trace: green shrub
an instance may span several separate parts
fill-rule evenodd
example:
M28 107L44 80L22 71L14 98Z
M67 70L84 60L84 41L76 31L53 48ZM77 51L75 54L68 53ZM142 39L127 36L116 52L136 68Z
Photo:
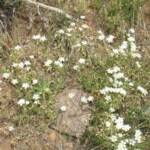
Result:
M101 23L103 19L103 25L109 30L113 30L118 28L121 27L133 26L136 22L139 9L142 5L144 1L145 0L93 0L91 4L91 7L95 9L96 11L98 21L96 22Z

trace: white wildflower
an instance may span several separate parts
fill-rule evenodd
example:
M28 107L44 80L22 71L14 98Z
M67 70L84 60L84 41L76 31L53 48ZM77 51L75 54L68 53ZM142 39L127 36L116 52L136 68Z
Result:
M72 46L74 48L81 47L81 44L79 43L76 44Z
M137 47L135 43L131 42L133 43L130 43L130 46L131 52L136 52L137 51Z
M129 145L135 146L134 145L136 144L136 140L134 139L129 139L129 143L128 141Z
M58 61L63 62L65 62L65 58L63 57L59 57Z
M34 100L36 100L40 99L40 95L38 94L34 94L33 97Z
M128 39L129 42L134 42L135 41L135 37L129 36Z
M37 101L34 101L34 104L40 104L39 100L35 100Z
M47 40L46 36L41 36L39 40L42 42L46 41Z
M141 68L141 64L137 61L136 60L136 64L138 68Z
M126 131L125 132L131 129L131 126L127 124L126 124L122 126L122 130Z
M73 28L67 28L67 32L68 30L69 34L72 30L73 32Z
M117 118L116 115L112 114L111 113L111 117L110 115L112 121L114 122Z
M70 25L70 26L74 27L76 25L73 21Z
M10 77L10 73L3 73L2 76L4 79L8 79Z
M117 130L118 129L122 129L122 127L124 123L124 119L121 117L117 118L115 121Z
M69 93L68 96L71 100L75 95L75 93Z
M78 65L74 65L73 68L73 69L77 71L79 68L79 66Z
M57 32L60 34L64 34L65 33L63 29L61 29Z
M81 102L85 104L87 104L88 103L88 99L84 96L81 97Z
M83 23L82 28L87 29L90 27L86 24L84 24Z
M141 54L137 53L133 52L135 53L131 53L131 54L133 58L137 58L140 59L142 57Z
M126 81L129 81L129 78L128 77L124 77L125 82Z
M121 69L117 66L115 66L112 68L107 69L107 73L112 74L119 72L120 72Z
M15 68L18 67L18 63L13 63L12 66L13 67Z
M50 59L49 59L44 62L44 66L48 67L54 62Z
M111 96L107 95L106 94L105 99L108 103L109 102L112 100Z
M30 104L28 103L30 102L24 99L21 99L16 103L21 106L26 105Z
M64 112L67 110L67 107L65 106L61 106L60 109L63 113Z
M115 124L116 122L116 128L119 129L120 129L126 132L127 131L131 129L131 126L127 124L124 124L124 118L120 117L119 117L115 119L114 120Z
M12 79L11 83L14 85L18 84L18 80L16 79Z
M80 58L78 62L81 64L85 64L85 59L84 58Z
M9 126L8 129L11 133L12 132L16 129L12 126Z
M126 89L114 87L106 87L102 89L101 88L100 93L105 95L109 93L113 93L120 94L124 96L128 93L124 90Z
M32 82L33 85L35 85L39 82L38 81L37 79L33 79Z
M129 82L129 86L134 86L133 82Z
M28 71L31 70L31 67L28 66L24 69Z
M80 16L80 19L85 19L85 16Z
M22 62L21 61L18 65L19 68L22 69L24 68L24 63Z
M18 45L13 48L18 51L23 48L19 45Z
M102 41L103 40L105 39L105 35L101 34L103 35L99 35L98 38L98 39Z
M115 109L112 107L111 106L109 110L111 113L115 112Z
M25 60L24 63L24 65L28 66L31 65L31 62L27 60Z
M65 34L69 37L73 36L69 33L67 33Z
M121 141L118 145L116 150L128 150L126 144L126 142L125 141Z
M123 135L122 133L118 133L117 135L120 139L121 137L122 139Z
M113 43L114 42L114 38L116 38L112 35L109 35L106 39L107 42L109 43Z
M97 33L100 34L105 34L100 30L98 30Z
M114 87L119 87L123 85L123 82L121 81L119 81L115 79L115 80L113 84ZM121 79L119 78L118 78L116 79Z
M128 48L128 42L127 41L123 41L119 49L122 50L124 50Z
M30 103L27 99L25 104L28 105Z
M98 32L99 36L98 37L99 40L104 40L105 38L105 37L104 33L100 30Z
M92 96L90 96L87 98L88 102L93 102L94 101L94 97Z
M33 35L32 38L34 40L38 40L42 42L46 41L47 40L45 36L41 36L40 34L36 35Z
M108 79L112 84L113 82L113 78L109 77Z
M142 86L138 86L137 89L139 91L145 96L148 94L148 91L144 88Z
M40 35L40 34L36 35L33 35L32 38L34 40L39 40L41 36Z
M84 40L82 41L81 42L82 45L87 45L88 43L88 42Z
M108 121L106 121L105 124L108 129L111 125L112 124Z
M114 49L113 47L112 51L113 51L112 55L113 53L112 57L115 53L117 56L120 52L120 50L118 49Z
M124 78L124 73L118 72L119 73L114 73L113 76L115 79L115 80L119 79Z
M141 143L142 137L142 132L140 130L136 130L135 132L135 136L134 137L137 142L137 143Z
M129 31L130 33L134 34L135 32L135 31L132 27Z
M30 85L27 83L23 83L22 86L22 88L26 90L26 89L30 88Z
M118 139L116 138L118 137L114 135L109 138L112 142L116 142Z
M57 61L54 62L54 64L61 68L65 65L61 62L57 60Z
M78 31L83 31L83 28L81 27L77 28L80 30Z
M34 55L30 55L29 57L30 59L34 59Z

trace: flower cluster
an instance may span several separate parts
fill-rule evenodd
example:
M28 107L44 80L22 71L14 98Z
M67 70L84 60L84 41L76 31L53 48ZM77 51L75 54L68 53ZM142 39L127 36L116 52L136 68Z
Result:
M138 129L136 130L135 131L134 137L129 137L127 138L126 136L130 130L133 130L131 125L125 123L125 118L119 115L113 107L113 96L110 94L119 94L125 96L127 95L127 91L123 88L124 84L127 86L128 85L133 87L134 85L132 81L131 83L131 80L127 78L121 70L121 68L117 66L113 66L115 67L109 68L106 70L109 80L112 85L109 87L110 86L106 86L100 90L100 93L104 95L105 97L106 102L110 108L108 113L109 119L105 121L105 125L108 130L111 130L111 136L108 137L108 138L112 143L116 144L116 149L119 150L128 150L128 146L133 147L137 144L142 142L142 138L143 139L141 130ZM148 93L148 91L144 88L141 86L139 86L135 89L138 90L142 95L146 96ZM127 83L129 84L126 84Z
M105 35L100 29L98 32L98 38L100 41L104 41L108 43L109 44L113 43L115 38L115 36L111 35L105 36Z
M23 69L27 71L29 71L31 68L31 64L30 60L25 60L23 61L22 61L18 63L14 63L13 62L12 67L18 69Z
M132 127L128 124L124 124L124 119L123 117L119 117L117 113L117 115L113 114L111 114L110 119L111 117L111 121L106 121L105 123L107 128L113 128L110 126L115 126L116 130L114 131L118 132L114 134L109 137L110 141L114 143L117 143L117 148L115 149L120 150L128 150L127 146L129 146L127 145L133 146L137 144L142 142L142 133L139 129L134 131L136 132L135 133L133 138L126 138L126 134L125 133L129 131L131 128Z
M86 104L90 102L93 102L94 101L94 97L92 96L87 96L89 97L83 96L81 98L81 103Z
M33 35L32 39L38 41L43 42L47 40L46 36L42 36L39 34L35 35Z
M28 105L30 102L28 100L21 98L23 99L19 99L17 103L17 104L21 106L26 105Z
M138 49L136 45L135 34L133 33L135 33L134 29L130 29L128 34L127 35L127 40L123 41L119 47L117 48L112 48L112 52L111 55L114 56L124 55L125 57L129 52L133 58L137 58L140 59L142 57L140 53L139 54Z
M2 74L2 76L4 79L8 79L10 77L10 73L6 72Z
M68 60L67 59L63 57L59 57L58 59L54 61L50 59L48 59L44 62L44 66L47 67L52 67L52 65L54 65L61 68L64 67L64 63Z
M112 77L113 78L109 78L110 82L114 84L113 85L109 87L107 86L100 90L100 93L106 95L113 93L116 94L120 94L124 96L126 96L127 92L126 91L122 86L123 86L123 82L128 79L124 76L124 73L122 73L120 67L116 66L115 66L112 68L107 69L107 73L111 75ZM108 99L107 97L106 99Z
M86 64L86 60L83 58L81 58L77 61L79 62L75 65L73 67L74 70L79 70L81 66L85 65Z
M148 91L144 88L142 86L138 86L137 89L139 91L145 96L148 95Z
M61 68L65 65L63 64L68 60L63 57L59 57L58 60L54 61L54 64L59 67Z
M14 50L18 51L22 49L22 46L18 45L17 44L14 48Z

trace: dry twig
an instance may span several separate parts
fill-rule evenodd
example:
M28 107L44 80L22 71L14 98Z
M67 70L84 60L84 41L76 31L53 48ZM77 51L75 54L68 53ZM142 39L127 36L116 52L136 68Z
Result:
M73 19L73 17L65 12L61 9L54 7L46 5L42 3L31 0L22 0L22 1L35 5L39 7L53 11L54 11L61 14L65 15L68 19Z

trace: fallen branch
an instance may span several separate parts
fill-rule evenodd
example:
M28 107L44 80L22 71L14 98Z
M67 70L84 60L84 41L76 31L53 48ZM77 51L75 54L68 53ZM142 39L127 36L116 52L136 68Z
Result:
M38 6L36 7L41 7L49 10L54 11L61 14L65 15L68 19L73 19L73 17L62 10L58 8L46 5L42 3L31 0L22 0L22 1Z

